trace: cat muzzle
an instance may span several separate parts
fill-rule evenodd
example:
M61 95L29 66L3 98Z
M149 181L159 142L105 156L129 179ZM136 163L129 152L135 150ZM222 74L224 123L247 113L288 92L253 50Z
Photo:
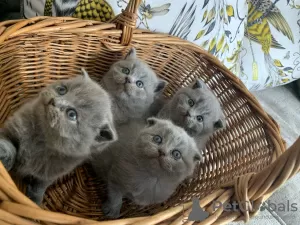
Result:
M125 83L124 86L124 92L128 94L130 96L132 94L133 88L131 83Z
M187 127L192 128L194 125L193 119L190 117L186 117L185 124L186 122Z
M172 172L173 169L171 164L168 162L167 162L165 158L159 158L159 161L158 159L160 167L164 170L170 172Z
M125 79L125 84L128 83L132 83L131 79L127 77Z
M54 99L55 98L51 98L49 102L48 101L48 105L51 105L55 107L56 105L56 103Z
M160 149L158 149L159 157L165 156L165 153Z

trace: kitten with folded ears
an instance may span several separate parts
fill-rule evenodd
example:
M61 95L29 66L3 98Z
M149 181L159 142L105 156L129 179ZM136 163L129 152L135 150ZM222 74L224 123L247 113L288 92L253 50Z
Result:
M171 121L154 118L147 118L147 125L144 120L132 120L128 125L122 125L118 128L119 136L119 140L111 145L104 151L100 154L94 156L92 162L93 167L97 175L107 181L108 187L108 199L103 205L103 210L106 216L115 218L119 216L123 197L129 198L136 204L143 206L164 202L171 196L181 182L188 177L192 175L196 165L201 160L201 156L193 139L181 128L173 124Z
M185 129L188 134L196 140L198 147L201 151L205 148L206 143L211 135L217 130L224 128L226 124L225 117L220 102L211 90L207 86L204 82L199 79L198 78L191 87L187 87L179 89L177 93L165 104L159 112L157 116L159 118L170 119L177 125Z
M12 175L17 178L22 179L27 186L27 196L39 205L42 201L46 188L54 182L58 178L70 172L90 157L92 151L99 152L111 143L117 139L111 108L111 102L107 93L96 83L90 79L87 73L83 70L84 76L80 76L67 80L59 81L48 86L42 90L38 96L25 104L12 115L6 122L0 132L0 159L6 168L11 171Z
M144 62L137 57L136 51L133 47L122 61L121 60L113 64L107 74L103 78L101 83L104 89L111 95L113 104L113 113L115 121L118 124L126 123L133 118L146 118L148 111L156 96L157 96L162 92L166 85L166 81L159 79L153 70Z

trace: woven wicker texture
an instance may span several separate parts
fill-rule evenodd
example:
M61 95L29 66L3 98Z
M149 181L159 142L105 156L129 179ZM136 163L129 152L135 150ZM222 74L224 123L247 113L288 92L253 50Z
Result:
M59 79L64 79L80 74L80 67L85 67L93 79L99 82L112 63L122 58L132 45L137 49L138 56L144 60L163 78L169 82L165 95L171 97L180 87L187 86L197 78L203 79L213 91L221 102L227 118L227 128L215 134L208 143L205 153L205 162L195 171L194 179L183 183L169 200L163 204L142 208L125 201L122 210L122 218L137 217L141 218L121 220L103 224L132 224L138 221L142 224L157 224L163 221L167 224L183 224L179 217L183 203L189 202L194 195L202 199L201 206L213 215L202 224L210 224L216 220L228 222L237 219L249 219L249 215L235 212L230 214L220 210L214 213L209 205L215 198L225 202L232 199L243 200L251 197L258 204L271 192L287 179L290 175L279 181L271 188L272 179L267 182L262 179L252 178L253 174L263 170L280 156L286 148L280 137L277 123L265 113L257 101L247 90L240 80L225 68L218 60L195 45L175 37L134 29L135 19L139 1L130 1L126 10L114 19L112 23L103 23L95 21L85 21L74 18L62 18L38 17L26 20L8 21L0 23L0 126L8 116L29 98L36 95L44 86ZM43 205L45 209L83 218L98 220L105 219L101 211L101 204L105 199L106 190L103 182L96 179L90 165L83 165L67 176L59 180L47 190ZM0 174L0 200L4 200L0 205L0 225L14 222L1 218L13 218L21 219L17 215L60 224L74 224L79 221L88 225L90 221L36 209L38 208L18 191L2 166ZM13 224L37 224L27 220ZM261 191L252 188L261 186L266 185ZM140 217L160 213L156 216L148 218ZM244 196L250 186L252 191L249 195ZM185 205L186 210L191 207L191 202ZM299 165L299 160L291 166ZM256 177L264 177L256 173Z

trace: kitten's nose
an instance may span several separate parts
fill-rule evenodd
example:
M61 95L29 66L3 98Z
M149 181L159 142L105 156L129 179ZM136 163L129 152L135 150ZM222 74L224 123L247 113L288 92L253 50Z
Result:
M165 153L160 149L158 149L159 156L165 156Z
M127 76L125 79L125 83L131 83L131 81Z
M49 101L48 105L56 106L56 104L54 98L53 98Z
M191 116L188 110L186 113L187 118L188 117L190 117Z

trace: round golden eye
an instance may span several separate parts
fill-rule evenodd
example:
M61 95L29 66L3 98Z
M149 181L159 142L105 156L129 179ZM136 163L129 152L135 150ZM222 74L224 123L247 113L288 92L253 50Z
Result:
M175 160L179 160L182 156L180 151L175 149L175 150L172 151L172 156Z

